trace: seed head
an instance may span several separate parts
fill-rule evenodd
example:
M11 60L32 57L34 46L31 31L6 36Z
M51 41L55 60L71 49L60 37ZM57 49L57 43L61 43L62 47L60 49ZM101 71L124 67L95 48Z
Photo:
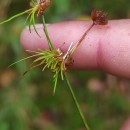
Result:
M95 25L106 25L108 22L107 15L108 14L99 10L94 9L91 13L91 17Z
M44 12L48 7L51 3L51 0L40 0L37 11L36 12L37 16L42 15Z

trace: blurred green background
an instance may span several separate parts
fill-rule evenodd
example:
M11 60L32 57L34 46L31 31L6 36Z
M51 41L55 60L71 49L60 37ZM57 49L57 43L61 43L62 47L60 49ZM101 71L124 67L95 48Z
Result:
M10 22L0 26L0 130L84 130L84 127L70 94L65 82L59 81L56 94L54 97L52 94L53 87L52 82L52 74L47 70L42 73L41 68L34 69L25 76L21 78L21 74L28 68L31 61L26 62L22 62L13 66L15 67L7 68L10 64L26 56L20 45L20 33L24 27L24 23L26 16L22 16ZM129 80L116 77L109 75L99 71L94 72L90 71L82 72L84 71L72 71L69 75L71 81L73 85L74 90L79 101L86 118L89 125L92 130L119 130L124 121L129 117L130 113L130 85ZM73 19L88 17L92 9L94 8L106 11L109 15L109 19L113 19L130 18L130 7L129 0L112 0L114 1L106 0L53 0L51 7L45 12L46 21L50 23L65 20L75 20ZM29 8L29 0L0 0L0 21L25 10Z

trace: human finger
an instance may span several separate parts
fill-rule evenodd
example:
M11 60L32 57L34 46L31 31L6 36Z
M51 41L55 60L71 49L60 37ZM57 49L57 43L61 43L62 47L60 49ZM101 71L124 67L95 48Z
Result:
M130 29L129 31L130 25L130 20L111 20L113 21L109 21L107 25L95 25L90 31L81 44L77 49L73 55L72 58L74 59L74 63L72 67L72 69L100 69L112 74L125 77L130 78L130 68L129 70L130 62ZM71 43L76 43L87 29L88 29L90 25L91 27L92 21L71 21L67 22L63 22L52 24L48 24L47 27L49 34L50 38L52 42L56 48L60 48L64 51L67 51L68 48ZM26 49L32 50L36 50L39 48L43 49L47 49L48 47L46 38L43 31L43 26L41 25L37 25L37 29L40 35L41 35L41 39L33 30L33 28L31 34L28 29L24 29L21 35L21 40L22 46Z

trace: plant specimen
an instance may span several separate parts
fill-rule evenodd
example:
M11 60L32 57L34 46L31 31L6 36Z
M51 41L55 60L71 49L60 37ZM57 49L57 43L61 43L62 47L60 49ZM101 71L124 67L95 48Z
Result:
M2 22L0 22L0 24L3 24L12 20L15 18L19 17L20 16L28 13L28 15L25 21L25 24L29 18L29 29L31 33L31 31L30 25L33 25L35 31L38 35L40 38L40 36L37 31L36 29L35 22L35 15L38 16L43 14L44 12L48 7L51 3L51 0L40 0L40 2L39 3L34 1L35 0L32 0L30 4L31 4L32 7L29 9L24 11L24 12L17 14L6 20Z
M38 16L40 16L41 14L42 20L44 33L45 33L49 48L49 50L44 50L38 49L37 51L29 50L26 51L33 53L31 56L27 57L16 62L10 65L11 66L24 60L26 60L33 57L34 59L30 67L24 74L25 74L34 68L41 66L43 66L42 72L43 71L47 68L48 68L52 71L54 75L53 76L54 86L53 91L53 95L55 94L58 80L59 76L60 76L63 81L65 79L70 90L71 94L73 98L82 120L85 126L86 130L90 130L88 125L82 112L79 105L74 93L71 85L68 78L67 74L68 66L71 66L73 63L72 55L84 39L88 33L92 28L95 25L106 25L107 23L107 17L106 19L107 14L102 12L103 11L93 10L91 14L91 15L93 22L91 26L87 29L78 41L77 43L71 43L67 51L65 52L64 52L59 48L54 48L53 44L50 39L47 30L44 16L44 12L50 4L51 2L51 0L40 0L40 2L39 3L32 0L32 8L14 16L0 23L1 24L8 22L13 19L26 13L29 13L27 17L25 23L29 18L29 29L31 34L31 29L30 27L32 23L34 29L38 36L40 36L38 32L37 31L35 24L35 15Z

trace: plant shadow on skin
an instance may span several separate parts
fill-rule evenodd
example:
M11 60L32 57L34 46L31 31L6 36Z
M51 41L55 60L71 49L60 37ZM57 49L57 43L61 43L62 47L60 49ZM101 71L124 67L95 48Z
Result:
M78 47L82 42L88 33L93 27L95 25L106 25L108 22L107 18L107 14L101 11L95 10L92 11L91 16L91 17L93 21L92 25L85 31L79 40L75 44L72 42L69 47L67 51L68 52L64 52L59 48L54 48L52 43L49 37L46 26L45 19L43 14L46 8L50 5L51 1L52 0L41 0L39 3L35 2L32 0L32 4L33 6L31 9L27 10L22 13L16 15L0 23L1 24L8 22L13 19L26 13L29 13L25 22L30 18L29 25L30 34L31 32L30 25L32 24L36 33L40 37L36 29L35 22L35 13L37 16L42 15L42 17L43 29L46 36L48 42L49 50L43 50L39 49L36 51L30 50L26 50L34 54L30 56L20 60L10 65L9 67L27 59L34 58L34 59L30 67L23 75L27 74L28 72L34 68L41 66L43 66L42 72L43 71L47 68L48 68L52 71L54 75L53 76L54 86L53 91L53 95L55 94L58 80L59 76L60 76L62 80L66 79L66 82L68 86L75 104L79 112L81 118L83 122L86 129L86 130L90 130L90 129L81 110L77 100L74 93L71 85L68 79L67 73L68 67L69 65L70 67L73 63L72 55Z

